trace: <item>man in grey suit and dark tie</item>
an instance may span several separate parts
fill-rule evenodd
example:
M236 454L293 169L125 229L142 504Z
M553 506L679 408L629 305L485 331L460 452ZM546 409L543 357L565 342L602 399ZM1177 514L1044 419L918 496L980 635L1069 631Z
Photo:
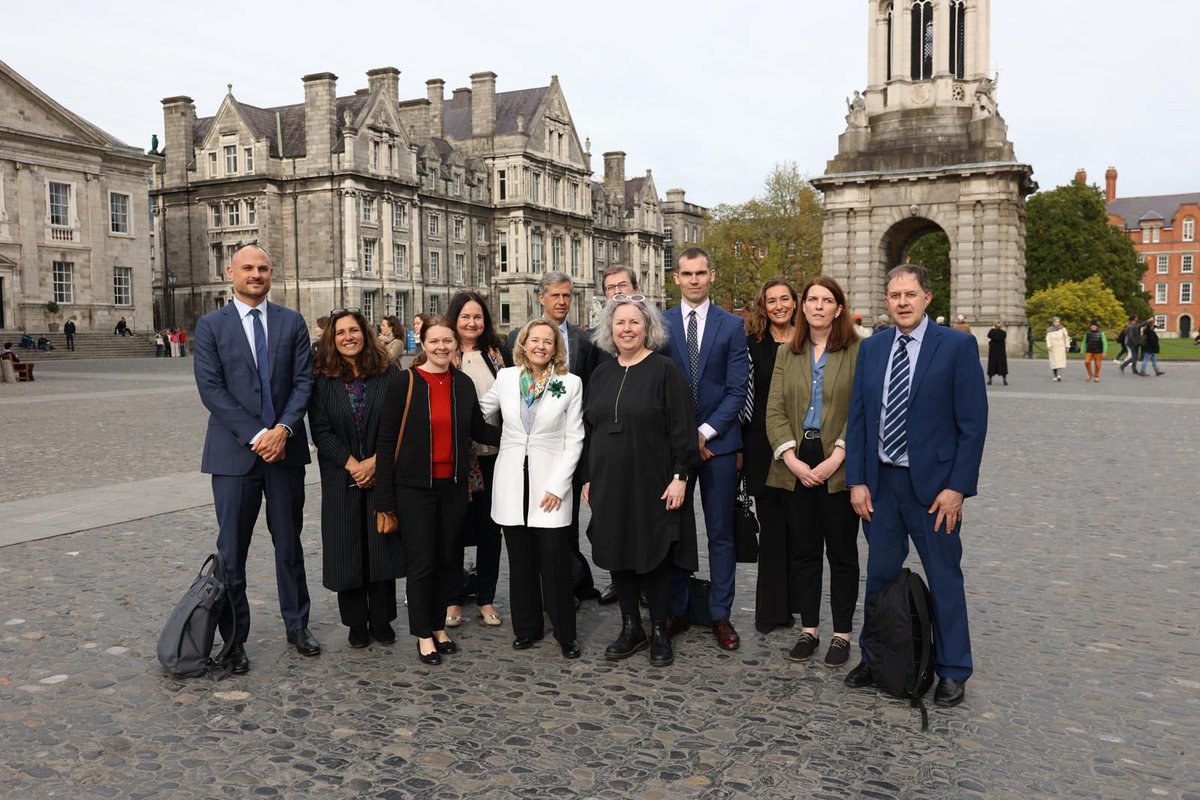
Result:
M245 647L250 625L245 569L252 534L265 494L267 525L274 545L278 595L289 643L303 655L318 655L321 647L308 630L310 604L300 538L303 517L305 465L311 460L303 423L313 383L310 346L306 324L300 314L267 301L273 270L269 253L252 243L237 250L226 270L233 287L233 301L198 320L193 341L194 372L201 400L210 413L202 460L202 471L211 475L216 515L219 526L217 547L226 564L238 630L229 657L233 673L242 674L250 669Z

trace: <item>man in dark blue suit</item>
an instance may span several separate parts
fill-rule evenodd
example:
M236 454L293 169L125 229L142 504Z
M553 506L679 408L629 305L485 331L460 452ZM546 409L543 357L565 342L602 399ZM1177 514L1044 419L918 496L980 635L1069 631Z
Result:
M714 305L709 296L715 274L706 251L692 246L679 257L674 278L682 293L682 304L665 312L664 319L670 336L665 352L674 359L688 382L698 425L698 438L702 461L695 475L689 475L685 508L692 508L694 488L699 481L708 545L711 584L709 604L715 638L723 649L738 649L741 640L729 619L735 592L736 552L734 534L734 503L737 481L736 454L742 447L739 413L745 403L749 378L749 358L742 319ZM687 627L686 616L689 597L689 576L677 572L673 577L670 631L673 635Z
M198 320L193 341L194 372L201 400L210 413L202 460L202 472L211 475L219 532L216 546L226 562L238 629L229 655L233 673L246 673L250 664L244 648L250 625L245 569L253 529L265 494L268 529L274 545L278 596L289 642L303 655L317 655L321 648L308 629L310 603L300 539L303 512L305 465L311 461L303 422L313 383L310 344L305 322L299 313L267 301L273 270L268 252L253 243L238 249L226 270L233 285L233 301Z
M987 426L988 406L977 341L969 334L933 324L924 312L932 298L928 275L922 267L905 264L888 271L885 303L897 327L880 332L861 343L846 435L846 477L852 505L862 519L868 548L865 606L882 587L898 579L912 539L923 564L932 599L937 656L935 702L943 707L960 704L973 669L961 559L961 527L963 499L975 495ZM852 689L873 684L869 653L864 649L861 663L845 677ZM864 618L863 632L871 622Z

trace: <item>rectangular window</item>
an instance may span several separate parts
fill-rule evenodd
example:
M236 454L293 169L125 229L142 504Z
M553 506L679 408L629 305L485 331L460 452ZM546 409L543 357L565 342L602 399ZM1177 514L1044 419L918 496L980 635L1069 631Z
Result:
M456 285L461 286L465 285L465 255L457 252L454 256L455 280Z
M1161 226L1152 226L1151 230L1152 240L1153 243L1159 243L1161 239Z
M1159 255L1157 258L1157 274L1167 274L1169 270L1169 255Z
M440 298L436 295L430 295L428 305L430 314L436 316L440 314Z
M250 199L245 201L246 215L246 224L251 226L256 225L256 200Z
M1167 325L1167 315L1163 314L1155 315L1155 327L1159 330L1165 330Z
M380 158L380 142L376 141L370 141L370 166L372 170L378 171Z
M440 217L436 214L430 214L428 220L428 234L432 237L438 237L440 234Z
M578 277L578 272L581 265L581 241L577 236L571 239L570 264L572 275Z
M363 272L372 272L374 268L376 245L376 240L373 238L364 238L362 243L363 245Z
M403 229L408 227L408 211L407 206L404 202L394 201L392 207L393 228L398 228Z
M486 288L486 276L487 258L484 254L477 257L477 265L476 286L479 288Z
M68 304L73 303L73 280L74 266L72 262L64 262L56 261L52 263L53 287L53 300L60 304Z
M1193 217L1189 217L1184 219L1182 226L1182 241L1187 242L1191 242L1195 240L1195 221Z
M112 192L109 196L110 204L110 232L118 234L130 234L130 220L129 216L130 202L130 195Z
M456 216L453 221L453 233L455 241L464 239L464 218Z
M374 217L374 212L375 202L373 198L364 197L361 201L361 215L363 223L372 224Z
M389 172L394 172L397 166L396 159L396 150L395 145L389 144L387 148L388 158L388 163L387 168Z
M551 185L552 189L550 196L548 198L548 203L556 206L561 205L561 179L557 177L553 177Z
M1168 301L1168 283L1156 283L1155 304L1166 304Z
M430 281L440 281L440 253L432 250L429 254L429 277Z
M563 242L563 236L552 236L552 259L551 264L553 269L558 270L562 268Z
M219 176L218 163L218 154L214 151L208 153L209 173L209 178L215 178Z
M212 227L215 228L222 228L222 209L220 203L215 203L211 205Z
M483 222L476 222L476 230L477 234L476 241L480 244L486 244L487 240L487 224Z
M214 274L220 276L224 268L224 252L222 243L216 243L211 246L212 258L214 270Z
M497 174L498 182L498 197L501 201L507 198L507 191L506 170L498 170Z
M1181 257L1181 273L1190 274L1194 272L1194 254L1183 254Z
M225 257L227 262L232 263L233 258L239 247L237 244L229 244L225 246Z
M1180 284L1179 291L1179 302L1182 304L1190 304L1192 301L1192 290L1193 284L1190 282L1184 282Z
M497 234L497 261L500 273L508 273L508 249L507 234L502 232Z
M455 175L452 182L452 192L454 196L461 196L461 176Z
M230 227L235 227L240 225L240 205L237 201L226 204L226 218Z
M539 232L531 234L531 250L532 270L539 273L543 267L543 234Z
M373 291L365 291L362 296L362 312L367 321L370 322L374 319L374 314L377 292Z
M401 276L405 274L407 252L406 251L406 245L398 243L393 244L393 268L396 275Z
M531 187L531 201L536 203L540 201L540 193L541 173L534 173L532 178Z
M49 187L49 210L50 222L51 226L67 227L71 225L71 184L50 182Z
M254 154L252 146L243 149L244 168L246 173L254 173Z
M225 164L225 170L226 174L236 174L238 171L238 160L237 147L233 145L224 146Z
M578 210L578 184L573 182L569 184L569 195L568 199L569 201L568 206L570 210Z
M507 326L511 325L511 307L509 303L501 303L501 323L503 326Z
M116 306L128 306L132 305L132 268L128 267L114 267L113 282L113 301Z

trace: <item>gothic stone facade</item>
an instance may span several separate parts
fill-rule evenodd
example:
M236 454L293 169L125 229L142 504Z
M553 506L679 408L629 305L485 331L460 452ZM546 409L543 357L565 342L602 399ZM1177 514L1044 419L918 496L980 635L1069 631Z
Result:
M153 324L152 274L148 181L154 159L121 142L56 103L4 63L0 61L0 330L44 332L72 317L80 330L111 330L122 315L135 330L150 330ZM60 306L56 314L46 309L52 299Z
M903 261L909 246L926 233L940 229L948 235L951 247L951 312L981 322L1001 321L1008 328L1010 349L1021 350L1028 329L1025 316L1024 197L1036 189L1030 166L1017 162L1004 123L996 108L996 81L989 77L990 0L924 0L920 2L869 1L868 87L848 102L847 129L840 137L838 153L814 185L825 193L823 269L845 285L851 306L866 317L882 312L885 270ZM974 325L977 336L982 337L989 325Z
M276 268L273 297L313 319L336 307L360 305L374 321L391 312L407 320L416 312L444 312L451 296L461 288L476 288L486 297L498 327L518 326L539 312L534 287L545 272L560 269L576 281L573 321L586 322L596 284L594 211L589 147L580 141L556 76L548 86L498 93L494 72L472 74L470 88L455 89L447 99L442 79L427 80L425 98L400 100L398 70L388 67L368 71L368 88L338 98L334 74L320 73L304 77L305 103L263 109L239 102L230 91L213 117L199 119L190 97L164 99L166 147L156 195L163 253L177 319L187 325L227 300L226 264L239 243L257 240L271 252ZM647 231L647 241L661 249L661 220Z

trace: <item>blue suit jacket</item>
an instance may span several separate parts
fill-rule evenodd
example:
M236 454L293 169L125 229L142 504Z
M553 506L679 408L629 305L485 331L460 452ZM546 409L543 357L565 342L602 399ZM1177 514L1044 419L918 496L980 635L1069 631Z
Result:
M744 325L741 318L711 304L706 321L698 359L699 377L697 427L708 423L718 434L706 444L715 455L732 453L742 449L742 435L739 414L745 402L750 370ZM666 311L663 315L669 337L664 353L673 359L690 385L691 375L683 317L680 305Z
M201 400L210 413L202 459L202 473L223 475L245 475L252 469L258 457L249 448L250 440L265 427L261 414L261 384L251 348L234 304L230 303L198 320L192 341L194 372ZM310 340L304 319L298 312L266 302L268 346L271 369L271 389L278 422L287 425L293 432L286 445L282 466L303 466L311 461L303 418L306 412L313 384Z
M987 425L988 403L976 339L968 334L932 323L928 323L912 379L908 417L909 471L915 494L922 503L931 504L942 490L949 487L969 497L976 493ZM847 485L867 485L873 498L877 496L879 472L878 444L884 385L896 333L891 327L861 342L847 426L845 467Z

